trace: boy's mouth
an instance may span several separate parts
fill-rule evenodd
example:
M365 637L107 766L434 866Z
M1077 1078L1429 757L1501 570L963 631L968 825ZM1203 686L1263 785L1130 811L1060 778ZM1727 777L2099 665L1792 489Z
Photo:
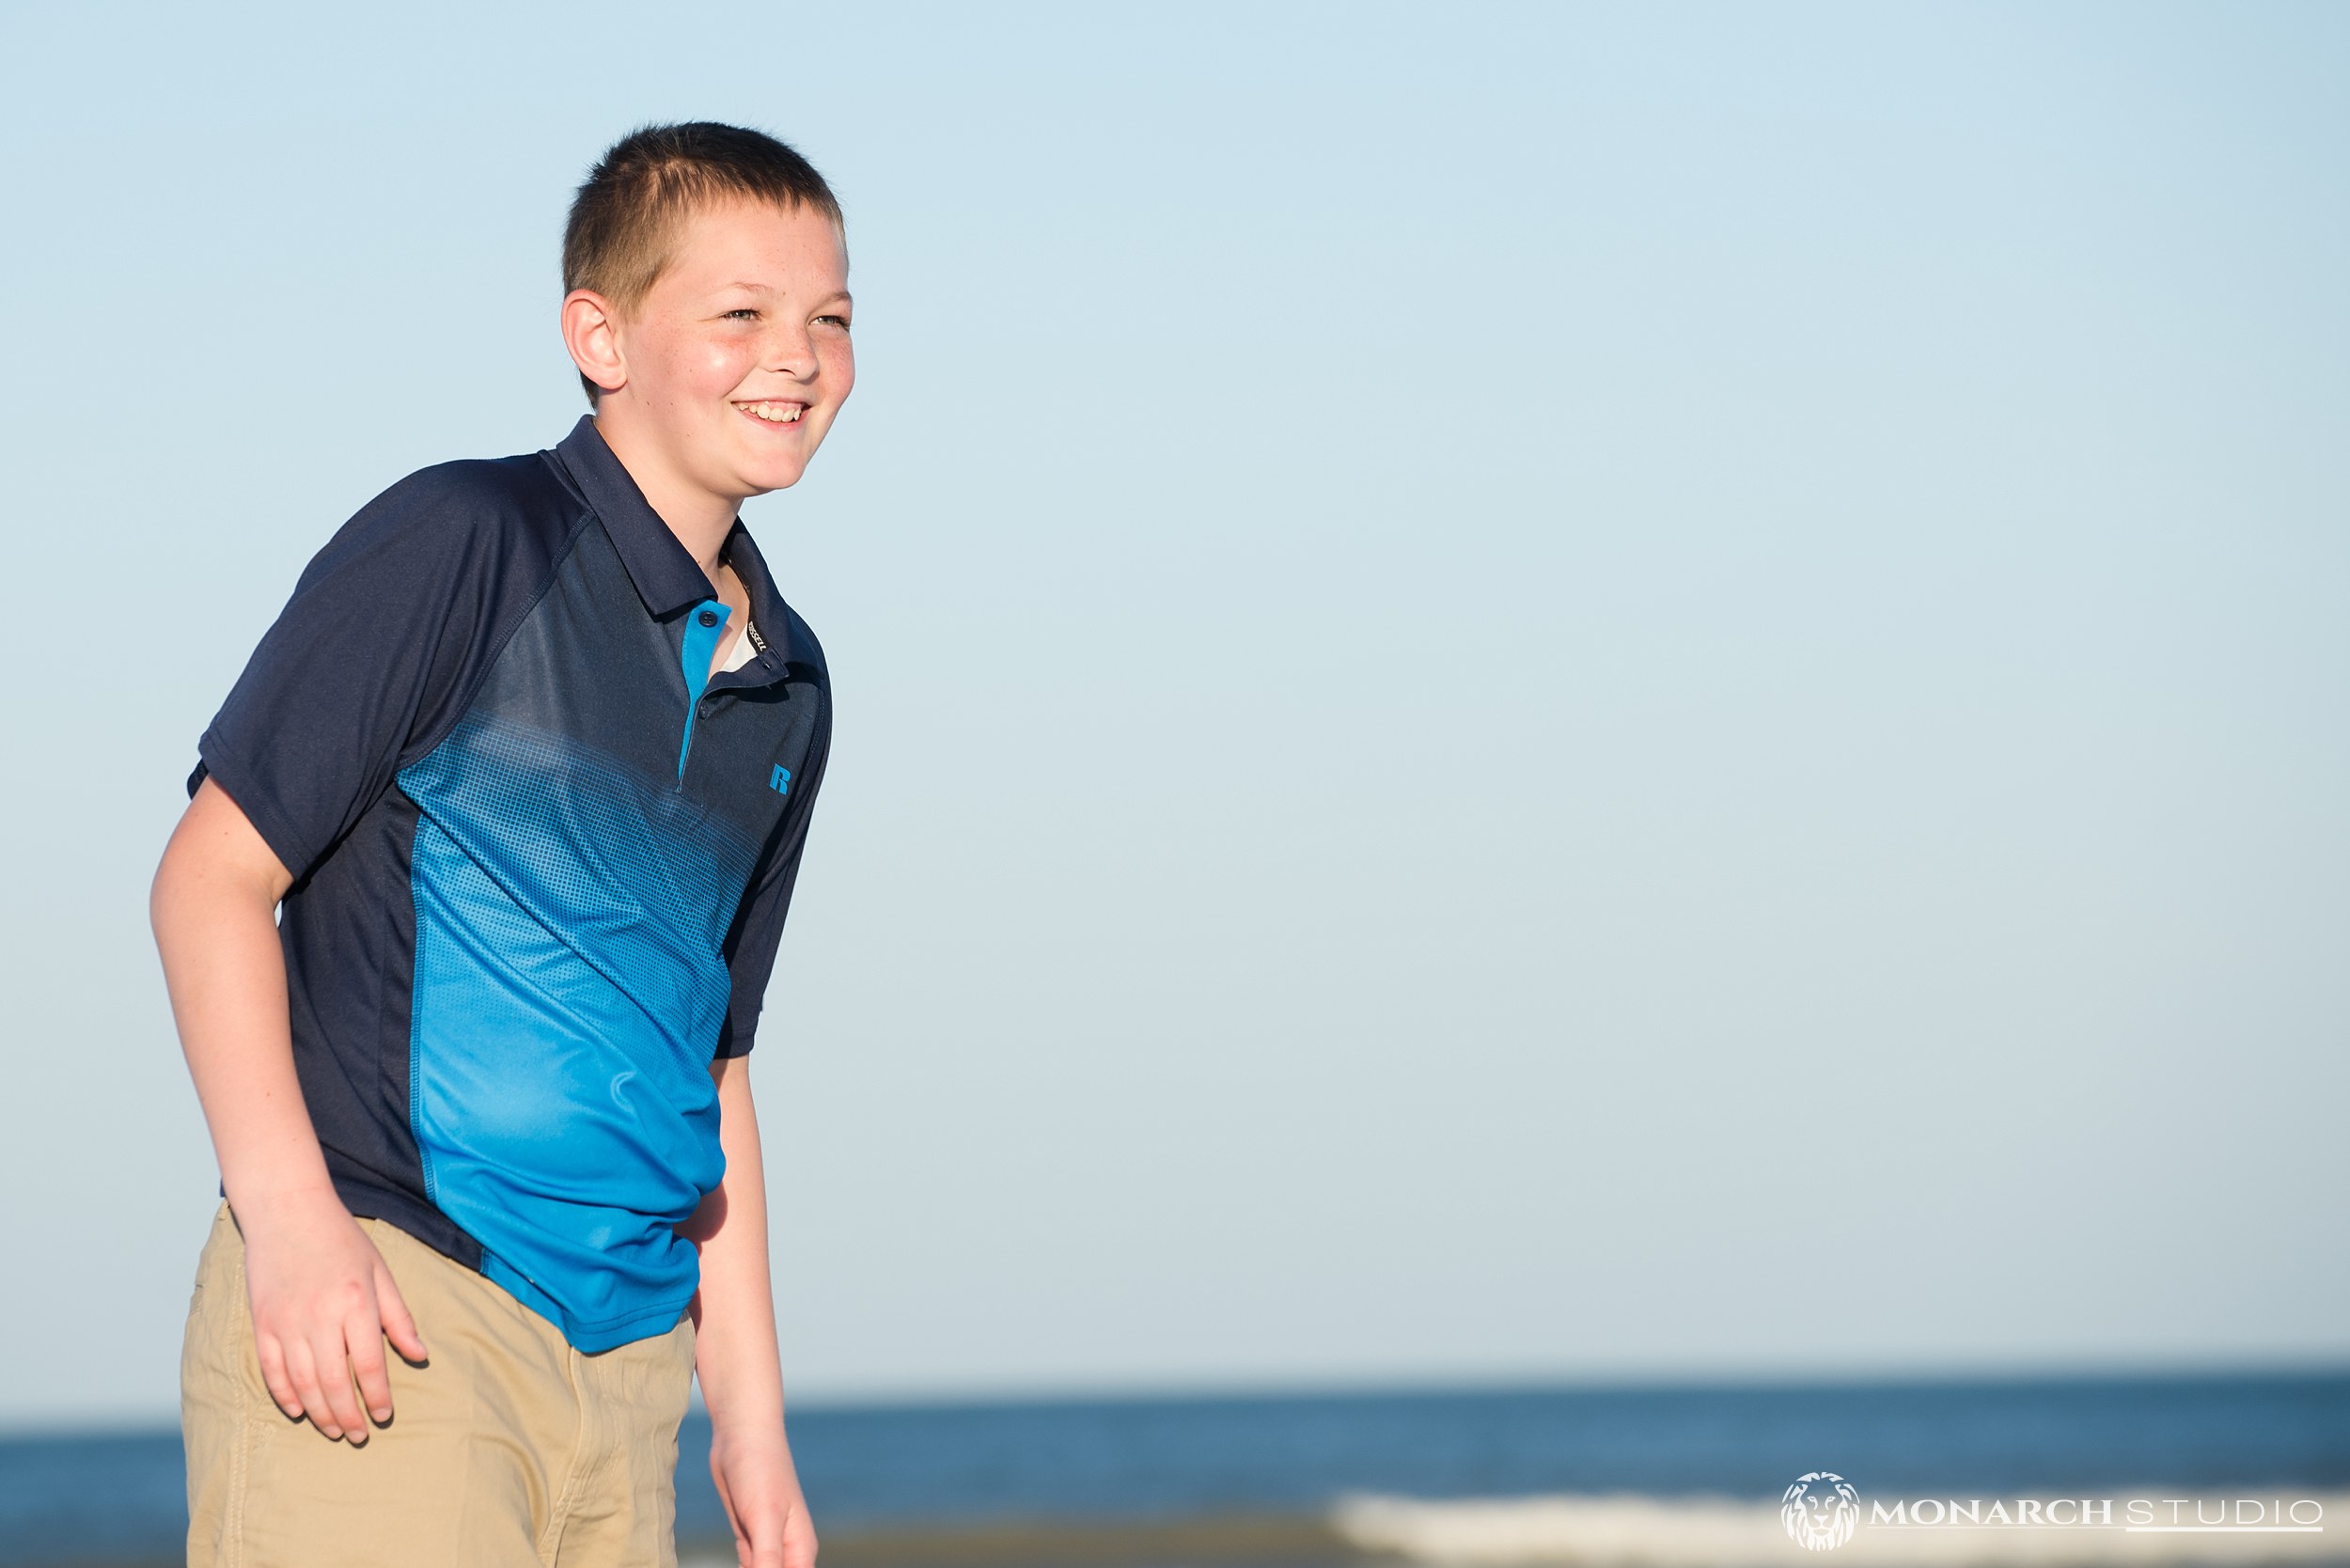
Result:
M796 424L808 404L787 400L761 400L753 402L737 402L735 406L755 419L771 424Z

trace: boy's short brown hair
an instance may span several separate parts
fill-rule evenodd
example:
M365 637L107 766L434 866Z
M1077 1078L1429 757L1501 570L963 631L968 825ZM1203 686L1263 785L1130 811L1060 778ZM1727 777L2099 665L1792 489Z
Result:
M562 255L564 292L586 289L603 296L621 312L634 311L666 268L683 220L703 207L736 197L765 200L791 211L809 207L844 227L839 203L820 173L791 147L760 132L713 121L643 126L612 146L580 186L567 221ZM592 406L601 390L583 374L581 379Z

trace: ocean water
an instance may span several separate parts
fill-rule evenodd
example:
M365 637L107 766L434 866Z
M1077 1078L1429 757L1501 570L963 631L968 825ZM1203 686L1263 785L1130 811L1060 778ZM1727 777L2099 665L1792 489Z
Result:
M2290 1375L2123 1377L1792 1386L1548 1388L801 1408L792 1415L793 1448L829 1559L856 1561L859 1541L952 1540L976 1529L989 1562L1020 1561L1019 1529L1071 1527L1104 1562L1121 1557L1118 1528L1216 1519L1325 1518L1341 1499L1363 1495L1431 1499L1621 1495L1773 1503L1799 1474L1830 1469L1874 1494L2082 1495L2156 1483L2211 1491L2350 1491L2350 1372ZM174 1560L185 1524L181 1454L174 1430L99 1435L18 1433L0 1439L0 1566L141 1564ZM707 1475L708 1427L697 1417L681 1435L680 1541L722 1543L727 1529ZM1173 1556L1236 1559L1203 1536ZM926 1562L953 1561L950 1544L920 1553ZM1037 1560L1069 1556L1036 1546Z

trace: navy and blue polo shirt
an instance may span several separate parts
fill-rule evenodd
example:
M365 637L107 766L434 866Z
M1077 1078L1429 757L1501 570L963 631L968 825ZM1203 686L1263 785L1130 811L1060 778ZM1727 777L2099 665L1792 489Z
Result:
M828 748L831 701L823 655L738 521L725 555L747 590L755 657L734 669L710 673L729 613L693 557L652 510L588 417L552 451L431 467L404 478L359 512L318 553L201 741L190 794L209 773L295 877L280 910L295 1066L337 1190L352 1214L384 1218L501 1284L586 1352L605 1349L672 1328L699 1282L697 1249L675 1232L724 1172L712 1059L750 1050Z

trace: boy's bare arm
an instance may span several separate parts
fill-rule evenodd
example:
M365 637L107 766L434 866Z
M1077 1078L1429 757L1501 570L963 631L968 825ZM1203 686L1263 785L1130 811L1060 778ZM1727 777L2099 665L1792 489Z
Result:
M738 1556L744 1568L812 1568L818 1546L785 1437L783 1400L770 1274L763 1163L747 1057L713 1059L711 1071L719 1091L725 1173L721 1185L707 1198L684 1231L699 1246L701 1283L695 1301L697 1370L713 1425L712 1471L736 1536Z
M151 890L150 916L183 1048L214 1145L227 1195L243 1234L257 1356L271 1394L290 1417L307 1414L321 1433L363 1444L368 1433L352 1383L379 1421L392 1415L383 1337L414 1361L426 1352L387 1267L334 1191L294 1071L289 1023L286 972L274 912L292 877L229 796L209 778L200 786L164 852Z

